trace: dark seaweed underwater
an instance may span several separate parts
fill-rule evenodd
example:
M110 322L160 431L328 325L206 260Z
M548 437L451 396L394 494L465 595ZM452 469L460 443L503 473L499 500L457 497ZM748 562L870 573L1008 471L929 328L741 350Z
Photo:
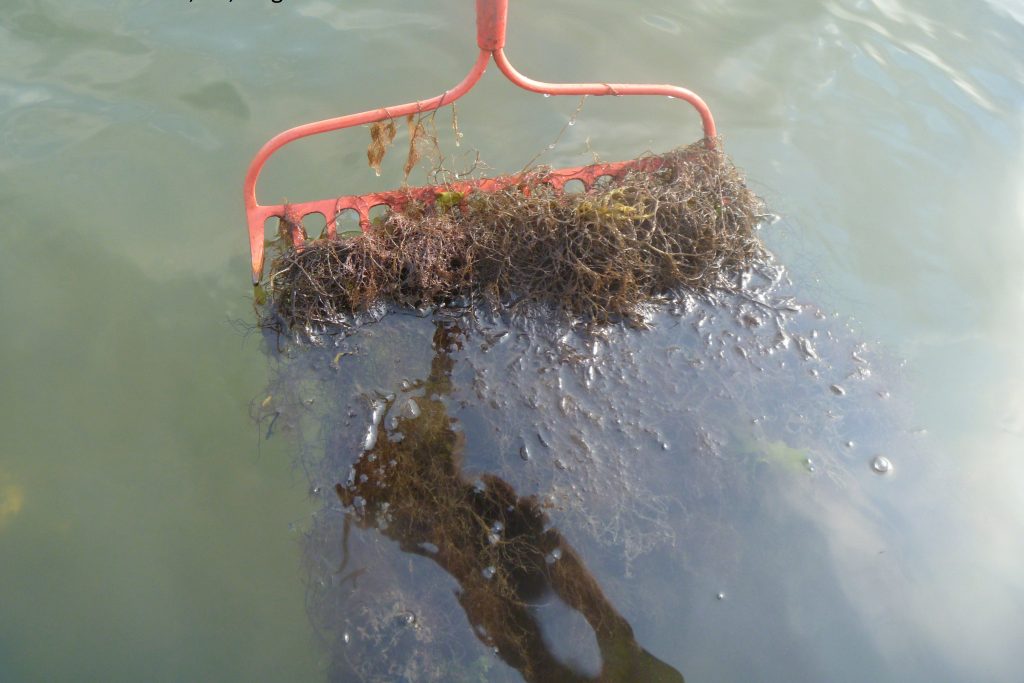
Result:
M724 680L811 679L820 671L816 655L803 653L803 631L829 626L849 647L830 656L858 656L860 670L885 670L830 567L827 539L805 517L837 512L890 543L868 500L921 446L899 392L899 364L857 338L846 322L800 300L782 267L768 260L736 277L737 292L678 293L647 305L633 322L595 328L569 324L541 314L500 314L487 307L433 311L381 310L351 328L316 335L265 333L276 376L257 415L262 424L294 433L302 447L298 462L322 506L302 540L308 575L307 609L329 657L330 680L680 681L687 670L686 642L702 629L725 634L742 619L742 631L764 640L750 655L715 663ZM792 602L770 576L796 577L807 595Z

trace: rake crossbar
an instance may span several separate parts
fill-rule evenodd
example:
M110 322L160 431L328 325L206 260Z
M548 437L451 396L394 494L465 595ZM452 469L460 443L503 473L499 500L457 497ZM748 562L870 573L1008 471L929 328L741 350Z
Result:
M457 86L433 98L314 122L287 130L270 139L257 153L250 164L244 183L244 197L249 235L253 284L258 284L262 278L264 261L265 221L273 216L282 219L289 227L293 243L300 246L304 238L300 225L303 218L311 214L320 214L326 219L326 235L336 237L338 214L351 208L358 213L361 229L369 229L369 209L381 205L400 210L410 199L429 202L435 198L439 188L434 186L412 188L291 204L260 205L256 198L256 183L266 161L283 146L302 138L318 134L436 110L461 98L480 80L492 57L499 70L516 85L530 91L553 95L594 95L598 96L657 95L666 96L688 102L700 115L706 143L712 145L717 132L711 112L703 100L692 91L674 85L594 83L549 83L533 80L519 73L510 63L504 52L508 0L476 0L479 53L471 70ZM600 164L551 171L543 180L559 190L571 179L581 180L587 188L600 176L619 177L627 171L652 160L638 160ZM472 190L491 191L509 188L521 181L520 176L503 176L496 178L454 183L439 189L467 193Z

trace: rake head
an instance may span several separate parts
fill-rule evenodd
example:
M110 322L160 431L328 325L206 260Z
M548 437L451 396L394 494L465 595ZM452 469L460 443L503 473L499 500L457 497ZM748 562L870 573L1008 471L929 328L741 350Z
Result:
M712 115L704 101L692 91L674 85L594 83L547 83L527 78L512 67L504 52L508 0L476 0L478 55L472 69L460 83L438 96L425 100L353 114L302 125L280 133L265 144L251 162L244 182L244 198L247 216L253 284L258 284L263 276L265 238L264 226L267 219L277 217L287 226L293 245L301 246L306 238L301 228L302 221L307 215L318 214L325 218L328 238L336 238L338 217L342 212L352 209L358 214L361 229L365 231L370 227L369 211L380 205L400 212L411 200L429 204L442 192L456 192L466 195L473 191L500 191L520 183L520 176L508 176L452 183L444 186L428 186L288 204L260 205L256 198L256 185L260 172L269 158L282 147L296 140L313 135L432 111L456 101L468 92L481 78L492 58L501 72L515 84L529 91L553 95L595 96L660 95L688 102L700 114L706 145L715 146L716 130ZM602 176L619 178L632 169L655 170L658 158L651 158L551 170L542 181L560 191L570 180L580 180L588 189Z

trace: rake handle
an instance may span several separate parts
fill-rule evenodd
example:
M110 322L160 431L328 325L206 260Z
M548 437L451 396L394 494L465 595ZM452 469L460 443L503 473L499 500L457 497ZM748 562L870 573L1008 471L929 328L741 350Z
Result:
M505 42L505 35L507 23L508 0L476 0L478 44L481 50L493 51L503 49Z
M271 217L285 218L282 205L262 206L256 200L256 185L263 166L274 153L284 146L299 139L318 134L436 110L461 98L480 80L492 56L500 71L517 86L530 91L554 95L584 95L607 96L638 95L663 95L688 102L700 115L706 143L712 147L717 133L713 117L707 105L696 93L681 87L663 84L563 83L549 83L531 79L518 72L511 64L504 52L508 5L509 0L476 0L478 54L472 69L460 83L436 97L400 105L318 121L289 129L271 138L256 154L250 164L244 181L243 194L247 216L253 283L257 285L262 277L264 261L264 222ZM334 217L325 215L329 226L335 221Z

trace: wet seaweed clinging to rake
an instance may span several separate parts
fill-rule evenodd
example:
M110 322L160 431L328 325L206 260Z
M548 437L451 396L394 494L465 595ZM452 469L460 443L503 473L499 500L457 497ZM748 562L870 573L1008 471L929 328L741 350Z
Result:
M657 156L646 157L619 177L605 177L581 193L562 193L545 182L549 169L538 168L525 172L517 183L499 191L461 193L439 191L433 202L408 201L402 210L391 209L362 234L351 238L318 240L284 251L272 263L268 283L273 315L290 328L328 326L383 301L412 306L437 305L459 299L483 299L495 305L529 302L601 323L627 314L650 297L683 287L698 291L729 284L730 275L748 265L762 250L755 231L763 206L718 145L703 141Z

